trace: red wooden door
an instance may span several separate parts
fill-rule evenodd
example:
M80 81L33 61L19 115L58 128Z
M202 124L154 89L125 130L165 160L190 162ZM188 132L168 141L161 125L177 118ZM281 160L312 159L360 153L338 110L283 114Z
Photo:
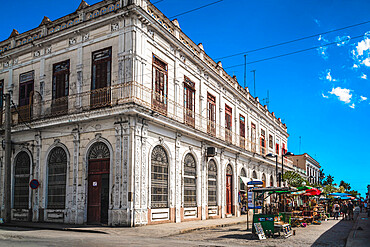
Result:
M87 224L93 224L108 223L108 217L109 195L109 159L99 159L97 160L89 160L89 165L88 188L88 207Z
M228 214L232 214L232 175L228 174L226 176L226 213Z
M88 222L89 224L93 224L100 223L101 221L101 175L89 175L88 184L89 182L88 195Z

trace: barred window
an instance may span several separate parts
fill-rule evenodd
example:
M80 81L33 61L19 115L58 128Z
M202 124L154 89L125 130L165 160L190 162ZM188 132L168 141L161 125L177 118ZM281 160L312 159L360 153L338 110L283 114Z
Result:
M30 163L30 158L28 154L26 152L22 151L17 155L15 163L14 186L14 204L13 204L15 209L28 209L29 205L29 197Z
M60 147L55 147L51 152L49 156L48 165L48 201L47 208L52 209L65 209L66 185L67 158L66 152Z
M169 166L168 161L168 157L164 148L158 145L153 150L151 157L151 208L168 208L168 170Z
M252 176L253 179L257 179L257 175L256 171L253 171Z
M217 206L217 168L216 164L214 160L211 160L208 165L208 206Z
M195 207L197 206L196 197L196 163L194 158L192 154L188 154L185 156L184 163L184 207Z
M240 184L240 190L242 191L246 191L245 185L243 181L241 179ZM242 168L240 176L242 177L246 177L246 173L244 168Z

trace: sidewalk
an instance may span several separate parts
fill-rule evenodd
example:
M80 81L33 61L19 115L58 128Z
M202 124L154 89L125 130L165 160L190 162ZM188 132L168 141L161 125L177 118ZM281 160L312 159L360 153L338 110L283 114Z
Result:
M199 220L176 223L170 223L144 226L131 228L132 227L110 227L83 225L72 225L48 223L19 222L14 222L2 225L0 227L13 227L28 228L48 230L52 230L71 231L80 232L95 233L117 235L153 236L158 237L165 237L189 232L198 230L213 229L213 228L229 226L239 224L246 224L247 217L244 214L243 216L220 219Z
M347 239L346 246L347 247L352 247L357 246L355 247L369 246L370 244L370 223L369 218L366 213L360 213Z

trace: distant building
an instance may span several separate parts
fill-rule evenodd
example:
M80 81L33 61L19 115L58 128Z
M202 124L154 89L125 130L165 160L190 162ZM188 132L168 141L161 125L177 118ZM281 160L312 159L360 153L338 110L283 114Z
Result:
M305 171L305 178L311 183L315 184L319 182L320 180L320 171L321 165L320 167L319 162L306 153L300 155L296 155L289 157L293 162L294 166L295 166Z
M45 17L38 27L21 34L14 30L7 40L0 42L0 93L10 93L14 104L12 108L12 216L13 220L56 222L77 224L140 225L226 217L230 215L239 215L238 192L245 187L240 177L261 180L267 185L276 185L275 160L266 158L267 152L280 155L288 149L287 126L256 99L222 68L221 62L215 63L205 52L201 43L197 45L183 33L177 20L170 20L147 0L106 0L90 6L83 0L75 12L53 21ZM32 179L39 179L41 186L36 190L31 190L28 183ZM285 170L293 170L293 164L288 160L283 162ZM3 210L3 183L0 187L0 205ZM0 183L4 182L3 163L0 172Z

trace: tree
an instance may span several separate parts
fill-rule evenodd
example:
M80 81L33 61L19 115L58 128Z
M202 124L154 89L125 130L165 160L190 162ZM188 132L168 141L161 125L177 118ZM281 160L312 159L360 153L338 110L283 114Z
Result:
M283 180L288 182L289 185L294 187L298 187L302 186L303 182L306 182L307 185L307 182L301 175L294 171L287 171L289 172L285 172L283 176Z
M329 174L324 182L323 180L323 185L332 185L334 181L334 177L330 175Z
M340 184L339 186L344 188L346 192L347 191L350 191L351 187L349 183L347 183L342 180L341 179Z

